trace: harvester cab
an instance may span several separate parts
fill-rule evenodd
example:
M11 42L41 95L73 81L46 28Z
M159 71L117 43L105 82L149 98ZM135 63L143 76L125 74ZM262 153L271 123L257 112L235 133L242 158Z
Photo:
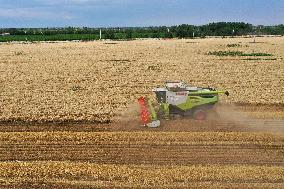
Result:
M175 82L168 81L170 82L166 82L164 87L152 89L156 95L156 99L158 103L158 107L154 107L151 101L147 98L143 97L139 98L140 112L140 116L142 125L148 127L160 127L160 119L165 119L167 120L179 116L188 116L193 118L197 120L205 120L207 116L207 111L213 108L215 104L219 101L219 94L224 94L229 95L228 91L219 91L213 88L192 87L181 81Z

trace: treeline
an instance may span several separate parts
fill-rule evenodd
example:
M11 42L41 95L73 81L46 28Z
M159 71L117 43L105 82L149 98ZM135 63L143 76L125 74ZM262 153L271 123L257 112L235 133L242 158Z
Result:
M113 28L92 28L84 27L80 28L76 27L56 28L0 28L0 41L44 41L67 40L96 40L100 38L100 29L102 33L102 39L122 39L145 38L187 38L211 36L230 36L253 35L284 35L284 25L266 26L254 26L251 24L240 22L219 22L217 23L210 23L206 25L198 26L183 24L183 25L167 27L166 26L156 27L135 27Z

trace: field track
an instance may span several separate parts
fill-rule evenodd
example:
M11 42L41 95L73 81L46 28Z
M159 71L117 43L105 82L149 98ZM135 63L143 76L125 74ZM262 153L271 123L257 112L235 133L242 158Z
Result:
M35 133L1 133L1 144L0 160L3 161L67 161L90 162L102 164L139 164L172 165L217 164L229 164L272 165L284 165L284 148L283 150L284 140L283 135L275 136L267 134L243 133L231 132L233 133L224 133L210 132L206 133L194 132L164 132L160 133L144 132L125 132L73 133L65 132L43 133L39 132Z

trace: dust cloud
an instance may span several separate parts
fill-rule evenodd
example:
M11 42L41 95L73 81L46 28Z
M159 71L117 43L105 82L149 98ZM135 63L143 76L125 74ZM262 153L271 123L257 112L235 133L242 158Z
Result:
M233 123L245 128L246 129L250 131L251 131L272 132L274 133L283 132L284 132L284 120L282 119L258 119L250 117L247 112L243 110L241 106L237 106L232 104L219 104L214 107L216 114L218 115L214 118L210 118L212 119L216 119L220 121L224 122L228 124Z
M283 134L284 132L284 118L276 119L272 118L266 119L254 118L250 113L255 111L256 113L265 114L262 109L254 105L248 105L242 106L231 104L216 104L214 108L208 111L208 115L206 120L198 121L200 120L195 120L190 117L184 117L176 118L171 120L167 120L161 119L161 126L158 128L152 129L144 127L141 127L140 116L140 105L136 102L131 103L125 108L118 113L118 117L116 122L112 124L111 130L116 131L158 131L191 132L207 132L211 131L232 132L267 132ZM274 111L272 107L271 106L271 111ZM247 109L249 106L249 112Z
M128 103L127 107L120 111L117 116L117 120L113 128L115 130L119 130L123 131L125 130L129 131L133 130L137 130L139 129L141 124L140 121L140 107L137 101L129 104Z

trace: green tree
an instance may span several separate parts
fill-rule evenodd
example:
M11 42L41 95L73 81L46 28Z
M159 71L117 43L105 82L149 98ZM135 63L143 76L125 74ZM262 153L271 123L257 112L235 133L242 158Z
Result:
M115 39L115 32L112 30L106 30L105 36L104 34L105 39Z
M133 37L132 38L133 31L131 29L127 29L125 33L126 33L126 39L132 39Z

